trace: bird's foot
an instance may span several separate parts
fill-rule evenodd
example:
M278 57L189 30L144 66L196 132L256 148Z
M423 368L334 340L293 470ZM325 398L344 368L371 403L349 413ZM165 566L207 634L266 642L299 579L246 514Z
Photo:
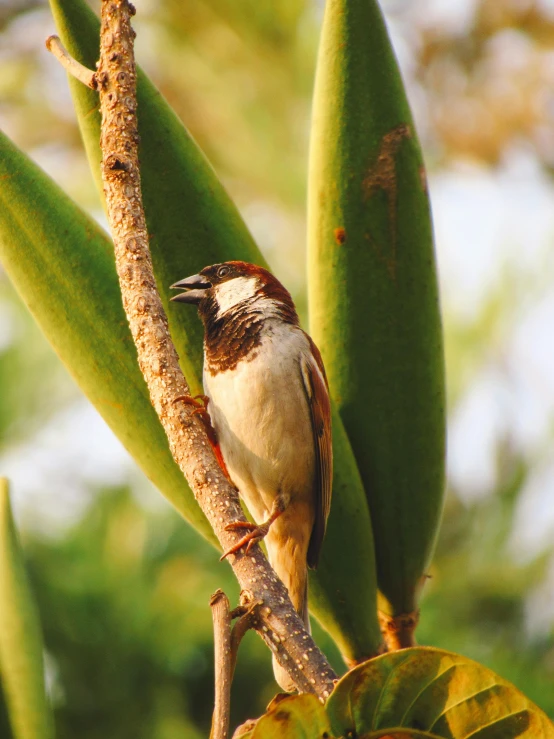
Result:
M205 395L200 395L192 396L186 395L174 398L172 402L174 404L180 401L188 405L192 405L194 408L191 415L197 415L204 427L209 441L218 463L222 471L228 480L232 482L227 469L218 441L216 432L211 422L211 419L208 411L209 397Z
M193 414L197 414L202 415L207 412L209 401L209 397L205 395L200 394L195 396L185 395L174 398L172 402L174 404L181 401L187 405L191 405L194 407Z
M274 502L270 516L264 523L259 525L246 521L239 521L233 522L225 526L225 531L240 531L245 529L249 531L240 540L224 553L220 558L221 561L231 554L235 553L243 547L246 546L244 554L248 554L251 548L265 537L274 521L282 514L285 508L279 496Z
M220 558L221 561L231 554L234 554L244 546L247 546L244 553L247 554L254 545L262 540L268 533L270 524L267 522L261 525L238 521L225 526L225 530L230 531L239 531L243 529L250 529L248 533L243 536L239 541L225 552Z

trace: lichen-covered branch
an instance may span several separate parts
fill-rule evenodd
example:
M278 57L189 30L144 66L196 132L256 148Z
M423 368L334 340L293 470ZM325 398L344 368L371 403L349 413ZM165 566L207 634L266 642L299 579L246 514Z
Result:
M142 203L137 147L138 139L136 111L136 74L133 50L134 32L129 24L135 8L125 0L102 0L101 55L95 83L100 95L102 118L101 146L103 155L102 168L105 195L124 307L137 349L139 364L148 386L152 403L166 432L172 454L186 477L196 498L226 552L238 539L238 534L224 530L231 521L245 520L236 492L222 472L212 451L203 427L187 404L173 402L177 397L189 395L189 388L179 366L177 354L169 334L167 319L156 287L148 245L148 238ZM259 547L255 546L248 554L231 555L229 559L243 592L244 603L256 602L252 624L290 675L299 691L316 693L323 700L329 695L336 677L328 662L307 632L289 600L287 591L273 571Z

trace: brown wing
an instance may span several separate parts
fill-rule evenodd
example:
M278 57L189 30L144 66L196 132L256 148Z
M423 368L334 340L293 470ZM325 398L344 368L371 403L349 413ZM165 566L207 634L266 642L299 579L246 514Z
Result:
M315 519L308 550L307 561L309 567L316 568L318 561L330 509L332 485L332 455L331 412L327 381L320 353L310 337L307 337L310 343L313 359L302 357L302 375L310 410L315 450L316 452Z

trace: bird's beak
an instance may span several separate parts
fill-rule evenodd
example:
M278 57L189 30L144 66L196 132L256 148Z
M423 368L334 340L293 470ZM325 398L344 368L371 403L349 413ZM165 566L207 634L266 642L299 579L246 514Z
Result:
M182 280L173 284L170 289L180 289L185 291L172 297L170 301L194 304L198 304L206 295L206 290L212 286L210 282L204 276L197 274Z

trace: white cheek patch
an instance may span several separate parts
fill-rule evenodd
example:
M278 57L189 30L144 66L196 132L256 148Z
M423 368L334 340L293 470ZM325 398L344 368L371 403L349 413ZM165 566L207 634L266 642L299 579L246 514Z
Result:
M240 276L222 283L215 288L215 295L218 306L218 314L222 315L240 303L254 297L259 287L259 283L258 278L254 276L250 277Z

